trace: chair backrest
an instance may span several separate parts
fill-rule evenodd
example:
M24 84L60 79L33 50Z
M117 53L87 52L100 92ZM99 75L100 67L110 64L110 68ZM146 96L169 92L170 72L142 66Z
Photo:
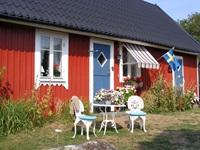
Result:
M132 111L139 111L144 108L144 103L142 98L138 96L130 96L128 99L128 109L130 109Z
M77 115L82 115L82 112L84 112L84 108L83 104L80 99L76 96L72 96L71 101L71 106L73 110L73 112L76 118Z

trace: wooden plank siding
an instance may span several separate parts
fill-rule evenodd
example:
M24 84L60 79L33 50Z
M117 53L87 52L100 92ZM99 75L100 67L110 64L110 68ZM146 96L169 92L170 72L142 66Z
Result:
M9 94L12 93L12 97L15 99L25 97L25 93L29 93L34 87L34 70L35 40L35 28L5 23L0 22L0 67L6 66L6 70L4 73L4 86L6 87ZM64 64L69 66L68 75L68 85L69 85L67 90L62 86L52 86L52 101L59 99L63 101L69 101L72 95L76 95L86 101L88 101L89 97L89 59L90 37L86 36L73 34L69 34L69 59L68 64ZM163 58L159 59L163 54L167 52L159 49L154 48L146 47L149 52L157 59L160 64L160 68L159 70L155 69L142 69L143 82L143 86L142 91L148 89L154 81L155 77L159 76L159 71L160 69L169 82L173 81L172 80L172 73L167 72L168 64ZM196 56L192 55L179 53L174 53L178 56L183 56L184 69L185 81L185 91L193 86L197 85L197 61ZM119 82L119 64L116 60L118 53L119 44L117 40L114 43L114 89L118 86L122 86L124 84ZM40 86L40 99L46 94L48 86ZM141 94L140 90L137 94Z
M4 66L6 67L6 71L4 73L4 86L8 85L7 86L7 92L11 91L13 99L23 97L26 92L32 90L34 86L34 53L35 29L30 27L26 27L18 25L13 25L0 22L0 67Z
M115 61L117 60L117 56L119 53L119 49L118 51L119 47L119 42L115 41L114 44L114 89L116 89L116 87L123 87L123 83L120 83L120 81L119 76L120 78L119 73L119 62Z
M146 90L149 89L152 84L153 83L154 83L158 76L162 73L164 75L164 79L165 77L169 83L170 82L172 81L172 73L168 72L168 64L161 56L167 52L168 51L164 51L159 49L154 48L146 47L147 49L158 62L160 64L159 69L142 69L142 73L144 84L143 88L142 89L142 90Z
M148 51L153 55L156 60L158 60L160 67L159 69L160 70L152 69L142 69L142 75L144 78L144 84L147 87L143 86L142 90L148 89L154 81L155 78L160 75L159 70L163 73L163 74L167 81L172 83L172 72L168 72L168 66L169 66L165 59L160 56L164 55L167 51L159 50L161 49L151 48L147 47ZM183 57L184 71L185 87L185 91L190 90L195 86L197 85L197 56L188 54L186 54L175 52L176 57L177 56L181 56ZM197 89L194 91L197 92Z
M0 23L0 67L6 66L6 70L4 73L4 85L8 84L8 88L12 93L12 97L15 99L25 97L25 94L29 94L34 88L34 63L35 41L35 30L34 28L11 24L4 23ZM67 91L63 86L52 86L52 93L53 99L61 99L65 101L70 99L72 95L76 95L86 100L90 99L89 98L89 45L90 39L88 36L84 36L69 34L69 64L64 64L69 66L69 87ZM48 86L40 86L40 99L46 94Z
M198 70L197 63L197 56L190 55L186 54L182 54L183 58L184 67L184 71L185 87L185 93L186 91L186 90L190 90L196 86L198 86L197 77L198 77L197 74L197 68ZM197 90L196 88L196 92L197 94Z
M90 47L89 49L90 42L90 38L87 36L83 36L71 34L69 36L69 83L70 95L78 95L76 96L81 97L84 99L88 99L89 97L89 53Z

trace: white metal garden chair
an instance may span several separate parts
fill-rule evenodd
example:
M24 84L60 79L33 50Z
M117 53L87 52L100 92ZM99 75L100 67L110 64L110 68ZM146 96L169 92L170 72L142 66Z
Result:
M80 99L76 96L72 96L71 101L71 109L73 109L73 112L75 116L74 127L74 134L73 138L75 138L77 130L76 132L76 126L80 121L81 125L81 135L83 135L83 125L87 126L86 127L86 132L87 140L89 140L90 139L89 134L89 129L92 123L94 123L93 130L94 135L96 136L95 132L95 128L96 122L95 124L96 116L90 116L82 114L83 111L84 113L84 108L83 104Z
M134 121L138 118L140 118L140 126L141 130L143 127L144 132L147 132L145 128L146 118L146 112L141 111L141 109L145 108L144 107L144 103L142 98L138 96L130 96L128 99L128 109L130 109L130 111L125 112L128 113L130 118L130 124L131 122L130 127L131 133L133 133L134 127Z

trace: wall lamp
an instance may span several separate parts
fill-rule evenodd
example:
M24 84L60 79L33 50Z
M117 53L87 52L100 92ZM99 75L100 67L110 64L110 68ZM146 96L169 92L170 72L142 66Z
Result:
M121 56L122 55L118 54L116 59L119 64L121 57Z

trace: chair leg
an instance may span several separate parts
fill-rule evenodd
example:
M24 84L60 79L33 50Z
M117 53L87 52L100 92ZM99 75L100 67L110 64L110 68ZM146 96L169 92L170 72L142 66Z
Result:
M77 119L76 119L74 123L74 136L71 138L75 138L77 130L76 127L77 123L81 120Z
M143 127L143 121L141 117L140 118L140 129L144 128Z
M95 119L93 123L94 124L93 129L93 133L95 136L96 137L98 136L95 134L95 130L96 124Z
M107 121L105 121L104 130L104 136L106 133L107 125Z
M83 127L84 125L81 121L81 135L83 135Z
M131 120L131 133L133 133L134 127L134 120Z
M145 127L146 121L146 116L141 116L143 129L144 132L147 132Z
M129 129L127 130L131 130L132 122L129 116Z
M87 140L90 140L89 133L89 127L91 126L92 122L93 121L89 121L83 120L84 125L85 123L86 129L86 134Z
M134 127L134 121L139 117L135 116L130 116L131 124L131 133L133 133Z
M89 133L89 125L86 125L86 134L87 140L90 140Z

